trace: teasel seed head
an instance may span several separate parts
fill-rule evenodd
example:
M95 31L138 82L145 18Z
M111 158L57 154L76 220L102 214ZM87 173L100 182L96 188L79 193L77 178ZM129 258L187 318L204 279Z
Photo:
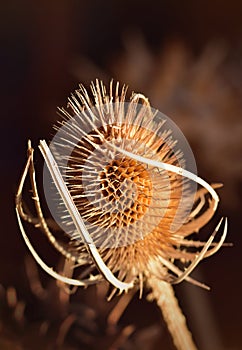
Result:
M102 82L91 83L92 97L82 85L70 98L66 109L59 110L63 118L56 127L57 132L50 146L71 197L102 260L108 269L119 280L125 283L139 282L142 292L143 280L155 275L161 280L173 283L184 279L199 284L188 276L200 260L215 253L223 243L226 235L226 229L220 241L212 247L212 242L218 228L207 243L188 239L189 235L196 232L210 220L217 208L218 197L214 189L203 180L185 169L186 160L179 147L179 141L174 138L171 130L165 128L165 118L161 118L150 106L148 99L141 94L131 94L130 101L126 102L127 88L125 84L120 90L119 83L115 84L111 80L108 92ZM97 268L86 249L85 243L74 227L70 214L59 197L58 214L54 213L55 218L71 239L71 244L78 253L78 265L89 266L82 275L83 277ZM175 260L185 265L191 261L191 266L185 273L176 266ZM194 192L194 183L204 187ZM208 196L212 197L207 201Z

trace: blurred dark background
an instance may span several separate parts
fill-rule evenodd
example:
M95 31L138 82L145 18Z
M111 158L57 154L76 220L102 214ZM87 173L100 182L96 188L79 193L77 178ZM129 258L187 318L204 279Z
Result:
M31 304L32 312L39 312L29 292L24 262L27 252L20 236L14 210L14 196L19 178L26 159L27 140L31 139L36 149L39 139L51 139L53 123L57 120L56 106L65 106L70 92L77 89L79 81L88 86L91 80L100 78L107 82L112 78L128 84L131 91L141 92L148 96L152 106L169 115L182 130L192 147L197 163L199 175L211 182L221 182L225 185L219 192L221 199L218 214L204 232L208 234L215 226L220 216L229 216L228 241L235 243L233 248L224 248L215 256L202 263L195 274L213 288L211 292L197 291L197 287L186 285L178 286L176 290L185 311L189 318L189 323L202 350L242 350L242 292L241 271L242 266L241 243L242 147L242 24L242 4L238 1L124 1L86 1L70 0L36 1L24 0L20 2L11 0L1 4L0 38L1 134L1 205L0 280L3 304L5 292L10 286L14 286L20 299ZM143 333L149 323L159 322L160 316L154 305L136 299L122 322L137 323ZM0 315L1 322L0 333L4 322L5 326L2 336L8 338L2 349L19 349L25 344L24 349L32 349L26 340L28 316L24 330L16 330L5 308ZM156 344L152 349L173 349L163 325ZM207 313L193 303L195 294L198 303L206 303ZM214 328L209 336L199 328L207 329L209 324ZM80 300L85 300L88 294L87 290L79 293ZM138 345L132 349L144 349ZM12 344L9 339L17 338ZM200 313L201 317L197 319L196 313Z

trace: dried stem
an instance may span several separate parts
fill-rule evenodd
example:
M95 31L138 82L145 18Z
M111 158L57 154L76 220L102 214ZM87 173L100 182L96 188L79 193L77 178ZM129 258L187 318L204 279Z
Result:
M180 308L173 289L171 285L151 275L148 280L149 285L152 290L152 297L156 300L157 304L160 308L174 343L178 350L196 350L197 348L193 341L192 336L187 326L185 317L182 312Z

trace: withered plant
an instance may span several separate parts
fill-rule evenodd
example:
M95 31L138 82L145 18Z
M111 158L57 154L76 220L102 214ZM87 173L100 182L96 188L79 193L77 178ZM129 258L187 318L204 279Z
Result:
M186 324L185 318L177 302L172 286L185 280L203 288L207 286L191 278L190 274L201 260L216 253L224 243L227 231L227 221L225 220L223 233L218 243L213 243L222 221L217 226L206 242L189 238L194 232L198 232L213 216L218 206L219 198L215 190L220 184L211 185L186 168L186 160L181 151L176 148L178 140L173 137L172 131L164 128L165 121L150 106L148 99L141 94L131 94L130 102L126 103L127 88L111 82L108 91L102 83L98 81L91 85L93 97L89 95L83 85L70 97L67 109L59 109L63 118L56 127L57 133L49 147L44 140L40 141L39 148L43 156L52 182L47 190L47 205L50 188L54 188L56 199L53 216L69 240L66 244L55 236L45 218L41 206L36 182L32 147L29 141L27 162L20 183L16 198L16 208L19 225L25 242L36 261L47 273L63 284L85 287L106 280L113 288L109 298L116 294L139 288L141 297L144 285L151 289L153 296L161 310L176 347L181 350L197 349ZM65 266L62 274L46 264L37 252L26 235L23 225L23 220L38 226L44 233L50 242L65 259ZM24 209L22 198L23 186L29 172L37 216L33 216ZM198 189L194 191L193 183L199 185Z

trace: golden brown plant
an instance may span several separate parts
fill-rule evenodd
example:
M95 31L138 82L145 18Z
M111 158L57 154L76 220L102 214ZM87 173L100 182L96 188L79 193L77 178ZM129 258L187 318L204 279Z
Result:
M207 242L195 241L188 238L192 233L197 232L211 219L217 208L219 199L215 189L218 185L211 186L205 181L186 169L185 158L178 148L170 130L164 130L164 119L159 119L158 113L151 108L148 99L141 94L132 94L129 103L125 103L127 90L124 85L119 92L119 84L110 83L109 92L99 80L91 85L93 100L83 86L70 97L67 109L59 109L64 119L59 124L56 135L49 148L45 141L41 141L39 146L54 185L57 200L56 207L52 213L58 224L63 228L70 240L68 246L56 239L48 226L41 209L35 177L33 158L33 150L29 142L27 163L20 184L16 199L17 215L24 240L36 260L43 269L59 281L78 286L86 286L106 279L114 288L112 295L117 290L121 293L139 285L141 295L144 283L152 289L152 294L163 313L174 342L178 349L196 349L186 325L185 319L178 305L171 285L186 280L206 288L206 286L188 276L201 260L217 252L225 240L227 229L226 219L222 237L218 243L212 243L221 223L222 219ZM66 266L70 261L73 268L67 270L66 275L61 275L45 264L39 256L26 236L21 219L28 221L39 226L54 246L66 259ZM29 170L37 214L36 219L24 211L22 201L22 189ZM77 267L82 269L78 278L72 278L73 270ZM196 183L201 187L195 193L191 183ZM184 266L183 270L178 266L177 261Z

